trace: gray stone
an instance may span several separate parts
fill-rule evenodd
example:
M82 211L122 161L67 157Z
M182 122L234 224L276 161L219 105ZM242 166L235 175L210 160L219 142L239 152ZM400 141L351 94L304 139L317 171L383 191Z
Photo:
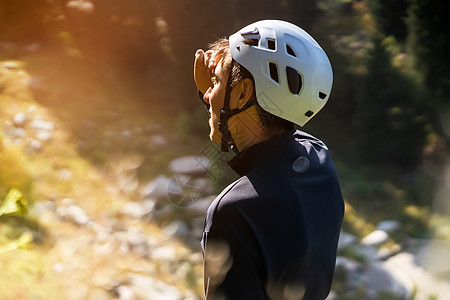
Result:
M174 220L168 225L163 228L163 233L168 236L172 236L183 237L187 236L190 232L188 227L183 221L179 220Z
M376 299L375 297L381 292L387 292L398 298L403 298L407 296L407 291L405 287L395 279L383 265L377 262L371 262L366 268L362 274L362 278L366 288L368 297Z
M5 61L7 62L3 62L3 66L9 70L16 70L20 69L20 65L17 63L13 61Z
M347 274L356 272L360 271L362 267L360 263L356 262L357 261L342 256L338 256L336 259L336 272Z
M183 194L180 186L176 185L176 182L162 175L160 175L151 182L146 185L141 189L141 193L144 198L149 197L153 197L159 199L164 198L168 198L168 192L174 193Z
M338 250L341 250L347 248L347 247L356 245L358 242L358 240L356 236L350 234L343 231L341 231L338 244Z
M40 141L46 142L51 140L53 136L52 132L44 130L37 130L35 134L36 139Z
M141 255L145 257L149 256L149 246L147 242L147 239L145 234L139 230L135 229L132 226L129 231L127 233L127 240L130 251Z
M168 141L167 138L161 135L152 135L150 139L150 144L152 147L156 147L156 148L160 147L164 147L164 146L168 145Z
M361 244L368 246L378 246L387 242L389 238L388 234L384 231L380 230L376 230L374 231L365 237L361 240Z
M63 181L71 179L73 176L72 172L68 169L64 169L66 168L62 169L58 172L58 179L62 180Z
M185 207L185 210L183 211L187 217L192 218L194 218L204 216L208 208L214 199L215 198L211 197L209 198L204 198L197 200L192 203L192 205Z
M357 245L353 248L356 252L357 253L367 261L379 260L378 259L378 251L375 247L371 246L361 245Z
M80 206L73 205L71 205L66 208L66 217L68 218L76 224L80 226L84 226L88 224L90 220L90 219L84 211L84 210L79 207Z
M192 180L192 185L200 189L201 193L203 196L207 196L213 194L214 192L214 186L211 180L211 179L204 177L200 177Z
M436 274L450 274L450 241L442 240L433 239L423 242L419 249L415 260L417 264L430 271Z
M32 151L37 152L41 150L42 148L42 143L40 141L33 139L32 138L29 142L29 149Z
M136 300L136 297L134 293L133 289L125 285L119 285L121 286L117 287L116 291L118 295L118 299L121 300Z
M384 268L399 282L401 282L407 291L408 296L415 294L415 299L431 299L431 296L435 295L439 295L439 299L447 299L450 294L450 282L444 278L440 278L422 266L418 265L416 257L411 253L402 252L391 257L383 263ZM441 256L438 257L444 263L448 262L448 252Z
M57 215L61 218L72 222L76 224L76 225L83 226L87 225L90 221L90 219L85 212L81 208L74 204L71 204L67 206L61 206L56 209L56 211Z
M206 157L198 156L186 156L175 159L171 162L169 166L172 172L176 174L201 175L205 174L209 171L211 163Z
M137 202L131 201L129 201L124 204L120 211L120 213L128 217L136 219L140 219L141 218L149 212L142 204Z
M385 260L394 255L398 254L401 250L401 246L397 244L394 245L388 248L382 248L378 250L377 257L378 260Z
M155 207L152 212L152 217L157 221L162 221L166 220L171 219L174 217L174 206L170 204L165 205L160 207Z
M13 138L17 138L22 139L26 137L27 135L27 133L25 129L21 128L14 128L10 131L12 139Z
M399 221L395 220L386 220L379 223L378 222L377 229L389 233L397 231L401 229L401 224Z
M20 112L13 117L13 122L14 126L19 127L24 127L26 124L28 120L26 113Z
M33 105L31 105L27 108L27 112L30 114L35 114L37 111L37 106Z
M183 294L175 287L169 285L151 277L138 274L130 274L129 282L130 282L129 286L132 288L137 298L137 299L148 300L152 300L156 299L161 300L179 300L183 299Z
M55 126L53 122L47 121L40 119L37 118L30 122L29 126L33 129L37 130L52 131L55 129Z

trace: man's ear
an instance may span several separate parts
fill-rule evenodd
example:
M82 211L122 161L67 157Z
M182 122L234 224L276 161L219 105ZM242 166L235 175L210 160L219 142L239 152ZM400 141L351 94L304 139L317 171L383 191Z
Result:
M237 86L233 89L232 94L234 93L235 94L231 96L233 102L235 102L235 107L242 109L248 101L252 100L254 96L254 84L252 80L248 78L245 78L239 82Z

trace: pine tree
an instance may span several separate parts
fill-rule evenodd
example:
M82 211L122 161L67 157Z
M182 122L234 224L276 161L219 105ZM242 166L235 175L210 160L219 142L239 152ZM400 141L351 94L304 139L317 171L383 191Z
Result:
M416 66L421 73L425 84L430 91L433 97L427 101L433 101L435 106L445 103L450 103L449 95L450 91L450 60L448 52L450 51L450 38L449 34L450 22L448 15L448 6L447 1L435 0L411 0L407 21L409 31L408 42L415 59Z
M355 116L355 124L358 138L361 157L371 163L380 163L393 164L403 167L412 167L419 161L425 137L424 125L425 117L416 96L414 87L410 81L392 67L390 55L383 46L381 38L375 38L374 43L374 48L370 51L367 66L367 74L363 80L362 86Z

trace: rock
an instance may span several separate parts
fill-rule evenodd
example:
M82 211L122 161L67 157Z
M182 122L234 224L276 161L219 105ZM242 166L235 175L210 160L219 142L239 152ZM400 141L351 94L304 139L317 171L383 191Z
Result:
M422 243L419 249L415 260L417 264L423 267L429 271L438 274L450 274L450 241L432 239Z
M120 213L128 217L135 219L140 219L149 212L141 203L136 202L132 201L130 201L125 203L123 207L121 208Z
M183 221L179 220L175 220L170 223L170 224L163 228L163 233L168 236L172 236L183 237L187 236L189 233L189 229L188 227Z
M186 215L189 219L193 219L193 218L205 216L205 214L208 208L214 199L215 198L211 197L209 198L204 198L194 201L191 206L186 206L184 211L183 211L185 216Z
M402 252L391 257L383 263L384 268L389 271L390 275L403 285L407 291L408 295L415 295L415 299L431 299L433 295L439 295L439 299L447 299L450 294L450 282L444 278L440 278L429 272L421 266L417 264L415 256L411 253ZM444 262L448 262L448 251L444 257L440 257L440 260Z
M121 285L116 288L116 291L118 295L118 299L121 300L136 300L136 297L134 292L133 289L125 285Z
M167 138L161 135L152 135L150 139L150 146L151 144L152 148L154 147L158 148L159 147L163 147L167 145L168 143L168 142Z
M187 262L183 262L178 268L175 273L176 277L182 279L186 278L186 276L188 273L192 268L191 264Z
M354 248L354 249L358 255L365 259L363 260L369 261L378 260L378 251L375 247L371 246L360 245L356 245Z
M203 228L205 216L201 216L196 218L190 219L190 227L192 228L190 232L191 237L192 237L194 242L198 244L201 239L203 235Z
M54 223L57 219L56 212L56 208L55 204L51 201L47 201L43 202L36 202L33 206L31 212L31 213L39 218L39 223L45 225Z
M28 119L25 113L21 112L18 112L13 118L13 122L14 126L19 127L24 127L26 124L28 120Z
M388 234L384 231L380 230L376 230L374 231L362 239L361 242L362 245L371 246L378 246L387 242L389 238Z
M30 150L32 152L39 152L42 148L42 143L39 141L34 139L30 139L28 142L28 150Z
M163 221L168 219L172 219L174 216L174 209L173 205L169 204L159 207L155 207L152 212L152 214L153 218L157 221Z
M43 130L37 130L35 134L36 139L43 142L46 142L51 140L53 136L52 132L47 131Z
M173 193L183 194L180 187L176 185L174 181L162 175L160 175L151 182L146 185L141 189L141 193L143 197L153 197L158 199L167 198L169 190Z
M54 123L49 121L45 121L41 119L35 119L29 123L30 127L35 130L52 131L56 128L55 127Z
M184 298L182 294L175 286L171 286L151 277L138 274L130 274L129 282L131 287L135 293L137 299L146 299L150 300L154 299L163 300L180 300Z
M31 105L27 108L27 112L31 114L33 114L37 112L37 106L33 105Z
M56 211L58 216L64 219L71 221L77 225L82 226L83 226L87 225L90 221L90 219L85 212L81 208L74 204L69 204L71 205L58 207Z
M367 290L367 295L369 299L376 299L380 292L385 292L389 293L393 296L393 299L404 299L407 294L406 288L393 277L386 268L383 267L383 265L377 262L371 262L366 268L362 274L362 278L365 286Z
M93 3L87 0L72 0L66 3L67 10L74 14L81 14L90 15L94 13L95 11L95 7Z
M119 242L120 246L119 248L121 252L126 253L131 252L136 253L146 258L150 253L149 245L148 244L146 235L139 229L134 227L130 227L128 231L119 231L114 233L115 240Z
M198 156L186 156L175 159L171 162L169 166L172 172L176 174L201 175L204 175L209 171L211 163L206 157Z
M16 62L12 61L5 61L7 62L3 62L3 67L4 67L9 70L16 70L20 69L20 65Z
M214 185L211 180L211 179L204 177L199 177L201 178L197 178L193 179L193 181L192 185L196 187L201 191L201 195L206 196L210 195L214 193Z
M377 230L379 230L389 233L397 231L401 229L401 224L399 221L395 220L387 220L380 222L377 226Z
M355 236L350 234L343 231L341 231L338 244L338 250L341 250L350 246L353 246L357 244L358 240Z
M388 248L383 248L379 249L377 255L377 259L381 260L385 260L394 255L398 254L401 250L401 246L397 244L394 245Z
M81 226L85 226L89 223L90 219L84 211L83 209L82 209L78 206L74 205L70 205L66 210L67 216L70 219L76 224Z
M12 139L13 138L17 138L22 139L26 137L27 135L27 133L25 129L21 128L14 128L10 131Z
M72 172L68 169L61 169L58 173L58 179L62 181L65 181L71 179L73 176Z
M156 248L152 250L151 254L151 258L156 261L173 261L177 259L177 254L176 249L172 246L169 245L165 246L161 246Z
M342 273L346 275L350 273L354 273L361 270L362 266L357 262L356 261L342 256L338 256L336 259L336 272L338 273Z

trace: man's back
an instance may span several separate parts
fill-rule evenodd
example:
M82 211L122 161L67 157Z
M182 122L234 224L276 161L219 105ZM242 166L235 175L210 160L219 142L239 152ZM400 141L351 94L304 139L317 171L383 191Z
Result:
M216 299L217 295L227 296L224 299L324 299L329 292L334 269L337 243L343 216L343 201L334 165L324 144L315 138L300 131L283 133L269 140L246 149L230 162L230 166L242 177L227 188L213 203L207 213L202 244L205 255L205 285L208 290L208 299Z

